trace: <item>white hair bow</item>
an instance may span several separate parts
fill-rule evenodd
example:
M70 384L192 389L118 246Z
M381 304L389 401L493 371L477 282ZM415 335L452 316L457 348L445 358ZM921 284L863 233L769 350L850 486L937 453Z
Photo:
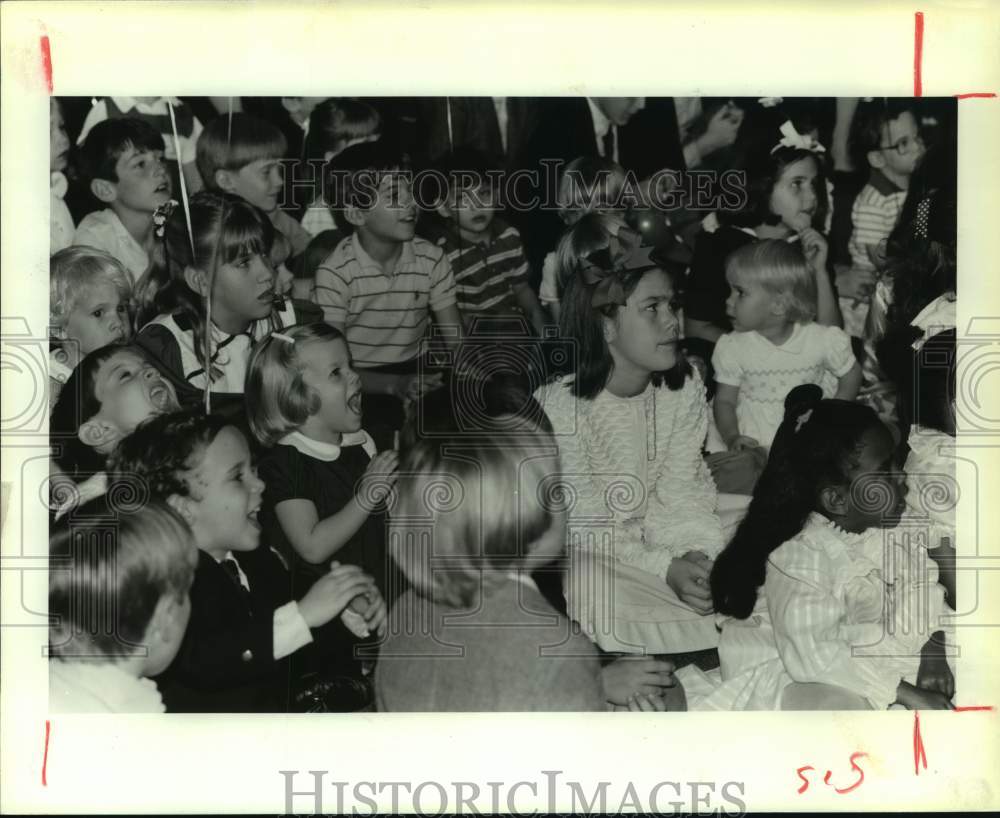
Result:
M825 153L825 147L810 135L803 135L798 133L791 121L787 121L781 125L780 129L782 136L778 144L771 149L771 154L784 147L806 150L816 153Z

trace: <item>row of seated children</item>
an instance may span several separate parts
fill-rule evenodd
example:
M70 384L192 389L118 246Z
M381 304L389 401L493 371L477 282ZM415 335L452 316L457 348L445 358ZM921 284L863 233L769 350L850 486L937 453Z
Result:
M902 571L888 586L879 576L881 537L861 536L898 523L907 495L891 437L871 409L855 403L820 400L820 391L789 395L788 411L746 519L712 571L712 594L723 615L723 684L714 684L688 669L679 688L667 663L627 658L598 669L594 649L578 636L565 644L566 626L525 575L561 554L565 524L559 504L509 514L506 505L544 496L529 480L544 481L560 470L543 412L506 388L480 438L457 432L440 411L433 429L410 428L405 443L396 513L406 521L426 516L427 487L463 468L470 498L495 498L439 511L433 553L450 554L447 572L435 569L428 549L398 536L389 547L413 588L400 597L375 673L379 705L385 709L599 709L611 702L635 709L693 706L760 709L875 708L894 703L916 708L946 707L954 692L954 678L937 631L925 642L917 630L892 658L847 656L854 639L869 638L888 610L904 611L921 587L937 583L905 559L892 562ZM324 569L330 546L359 531L394 479L395 454L371 459L357 406L357 384L343 339L323 323L271 337L251 380L266 392L255 395L254 432L282 435L260 464L278 488L273 492L257 477L243 433L223 419L198 412L158 414L125 437L112 456L112 472L144 480L154 504L143 509L115 510L113 497L74 511L53 530L52 560L70 573L53 570L51 608L60 617L51 637L53 705L56 709L254 711L330 707L331 682L299 686L329 666L327 622L359 606L362 628L379 629L385 612L377 578L336 563ZM352 469L348 450L355 450L353 470L382 478L322 520L318 481ZM99 639L107 623L86 619L107 606L79 604L83 595L103 593L136 600L116 631L125 641ZM110 521L104 501L117 521L118 570L95 570L94 554L107 555L107 532L80 537ZM927 396L913 417L928 430L954 413L953 404ZM773 629L774 647L751 655L741 641L753 612L759 650L761 620ZM263 526L276 541L285 533L283 553L295 562L290 576L273 551L259 546ZM447 624L454 611L477 611L485 622L456 631ZM562 643L577 662L545 661L538 645ZM426 648L466 644L465 661L449 660ZM827 564L816 556L829 552L858 565ZM882 604L886 586L893 589L899 608ZM831 638L841 620L852 624L845 637ZM553 623L543 633L530 621L539 615ZM333 382L320 376L338 362L341 372ZM310 673L283 660L300 654ZM155 676L161 697L137 676ZM521 626L495 632L496 620ZM931 337L936 354L948 344ZM504 520L517 520L518 530L506 530ZM929 365L940 374L939 354Z

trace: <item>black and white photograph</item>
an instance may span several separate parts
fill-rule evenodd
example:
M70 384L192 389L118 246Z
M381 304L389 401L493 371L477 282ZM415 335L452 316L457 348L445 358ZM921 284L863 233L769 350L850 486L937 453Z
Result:
M43 33L34 108L48 107L48 198L33 175L30 218L4 205L4 243L31 243L32 275L21 285L4 258L4 630L26 643L3 657L5 683L29 658L42 729L17 809L65 810L48 778L87 782L87 753L121 740L134 771L148 742L170 795L95 794L80 812L221 810L311 813L568 811L743 814L752 808L919 809L907 782L930 793L923 809L996 807L996 766L996 656L981 653L996 616L990 464L997 440L995 362L1000 325L981 295L991 267L998 159L995 137L968 138L967 109L998 107L993 87L941 87L921 79L925 15L902 14L917 61L910 93L858 96L864 59L802 96L803 82L753 84L721 71L700 95L662 95L698 83L634 76L614 86L646 97L541 91L496 76L478 85L511 96L427 94L419 84L284 75L276 47L267 82L218 82L218 91L275 89L271 95L188 96L215 88L143 66L142 81L62 82L58 39ZM573 762L551 755L531 773L503 771L555 743L573 748ZM966 729L984 749L968 781L954 752ZM641 747L664 747L673 763L628 766ZM215 757L221 767L165 779L161 770ZM33 167L42 168L42 119L35 116ZM480 747L438 744L452 728ZM5 100L3 134L24 131ZM188 5L174 22L211 24ZM505 750L502 765L483 769L491 745ZM993 54L980 76L1000 82ZM112 731L95 745L83 725ZM3 719L17 704L8 685ZM223 790L252 778L241 796ZM134 723L147 739L123 738Z

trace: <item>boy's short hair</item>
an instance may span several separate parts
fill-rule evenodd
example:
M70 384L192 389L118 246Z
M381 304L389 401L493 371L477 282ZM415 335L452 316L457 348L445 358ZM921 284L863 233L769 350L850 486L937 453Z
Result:
M120 261L103 250L86 246L70 246L50 256L50 325L62 328L81 297L96 283L110 283L115 289L122 303L127 305L131 296L131 279Z
M737 271L749 274L771 294L786 297L786 316L789 321L807 322L815 319L817 308L817 288L814 276L806 261L799 243L791 244L785 240L771 239L749 243L729 255L726 262L726 273Z
M342 240L346 237L345 233L338 229L328 229L320 232L313 238L302 253L292 260L292 273L296 279L313 279L319 266L330 256Z
M354 139L369 137L377 137L382 131L382 118L378 111L366 103L358 100L330 98L318 104L310 114L309 129L306 139L306 155L311 158L322 158L326 152L336 150L339 144Z
M576 209L585 197L585 208L609 208L617 205L625 178L625 171L619 164L610 159L600 157L582 156L572 160L563 169L559 179L559 209L564 212ZM570 196L569 201L563 201L563 194Z
M849 152L857 167L865 167L869 164L868 153L877 150L881 147L885 138L885 131L891 122L897 119L905 112L914 113L913 100L906 98L874 98L869 101L863 101L859 103L852 121L849 139Z
M214 414L206 415L200 408L153 416L139 425L133 432L123 439L109 458L108 472L120 478L139 479L152 498L165 499L172 495L191 496L190 485L184 475L197 466L196 459L211 444L222 429L231 424L227 419Z
M81 441L78 436L79 429L84 423L100 413L102 406L95 395L96 377L102 365L115 354L123 350L129 350L146 357L141 347L128 344L112 343L91 352L78 363L62 388L50 417L50 436L53 459L70 477L103 470L106 464L106 456Z
M331 161L328 173L328 198L337 228L347 232L353 232L353 227L346 219L343 211L348 207L368 209L373 205L373 195L382 173L409 170L408 165L403 156L384 139L350 146Z
M198 558L190 527L165 503L153 501L131 506L114 498L135 497L135 487L112 484L107 495L81 505L53 526L49 539L49 614L53 618L49 633L49 655L66 658L103 658L110 661L135 655L141 646L159 600L169 595L181 600L190 591Z
M444 434L449 422L436 417L434 433L423 437L411 432L402 456L389 548L393 557L419 594L451 607L468 608L497 573L538 567L532 548L554 523L554 503L558 498L558 488L549 481L557 479L556 445L547 418L529 393L512 400L508 389L506 399L499 391L493 409L475 416L476 429L451 427L452 435ZM429 522L434 526L430 540L409 537L410 526L424 527Z
M322 321L283 328L280 335L294 340L290 342L272 334L263 339L255 346L248 364L245 391L248 420L251 431L256 439L265 446L272 446L288 433L298 428L320 408L320 399L313 389L306 385L302 378L302 366L298 354L301 345L313 341L346 340L340 331Z
M230 116L224 115L212 119L204 128L198 139L196 147L196 161L199 172L207 188L218 191L215 175L218 170L237 171L254 161L262 159L283 159L287 152L287 140L278 128L265 120L238 111Z
M131 147L139 151L165 151L165 146L161 134L146 121L130 117L123 117L104 120L95 125L88 133L78 155L78 168L83 179L88 184L97 178L114 183L119 181L116 170L117 163L123 154Z

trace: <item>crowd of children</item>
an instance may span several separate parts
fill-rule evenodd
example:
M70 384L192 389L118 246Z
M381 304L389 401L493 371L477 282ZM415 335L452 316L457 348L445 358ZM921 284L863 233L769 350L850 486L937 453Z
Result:
M955 534L956 198L955 107L937 100L894 99L466 98L416 99L107 97L100 100L54 99L50 108L50 413L53 516L50 537L50 705L70 712L316 712L374 710L596 710L949 708L956 689L946 609L955 609Z

